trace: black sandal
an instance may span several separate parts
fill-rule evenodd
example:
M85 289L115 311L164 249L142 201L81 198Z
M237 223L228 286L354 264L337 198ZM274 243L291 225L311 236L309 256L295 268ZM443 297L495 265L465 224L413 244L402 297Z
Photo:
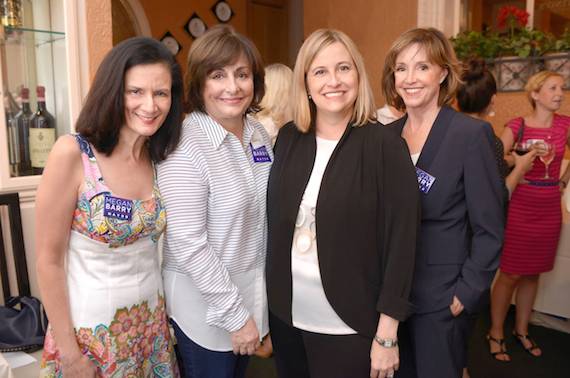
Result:
M536 358L542 356L540 355L536 355L531 352L535 350L540 350L539 346L536 343L532 338L530 338L528 334L526 335L519 334L515 331L513 331L513 336L518 342L524 350L530 354L532 356ZM528 340L530 342L531 346L527 348L524 343L524 340Z
M504 338L498 339L493 337L488 334L486 336L486 340L489 342L493 342L500 346L500 350L496 352L490 352L491 356L497 361L502 362L510 362L510 356L507 352L506 349L505 340ZM503 355L509 358L508 360L506 359L500 359L496 357L500 355Z

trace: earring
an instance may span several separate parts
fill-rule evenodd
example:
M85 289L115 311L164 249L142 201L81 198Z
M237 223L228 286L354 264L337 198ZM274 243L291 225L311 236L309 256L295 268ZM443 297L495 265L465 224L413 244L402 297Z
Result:
M308 95L308 99L311 100L312 100L312 97L309 93Z

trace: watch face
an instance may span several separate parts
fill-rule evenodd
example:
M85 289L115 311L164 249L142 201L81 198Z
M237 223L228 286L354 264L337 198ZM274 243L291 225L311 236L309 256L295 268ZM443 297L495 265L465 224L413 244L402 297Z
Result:
M194 39L200 37L207 29L207 27L203 20L195 13L194 13L186 24L185 29Z
M161 39L161 41L168 49L173 55L177 55L181 48L181 46L178 42L170 32L167 32Z
M229 4L225 1L223 0L219 0L212 8L212 9L218 20L223 23L227 22L232 18L233 14L234 14L232 9Z

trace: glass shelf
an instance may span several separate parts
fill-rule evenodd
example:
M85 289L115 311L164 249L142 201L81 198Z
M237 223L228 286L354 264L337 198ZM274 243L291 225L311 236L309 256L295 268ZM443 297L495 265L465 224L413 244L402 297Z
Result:
M29 92L29 101L31 112L35 112L37 108L36 87L44 86L47 110L55 117L56 137L68 133L70 129L68 70L66 52L66 33L59 30L65 30L63 14L64 0L23 0L23 27L0 26L0 48L2 76L1 90L3 95L4 112L3 121L6 139L0 138L5 147L0 149L7 152L9 164L10 178L13 184L24 185L34 177L31 167L29 142L21 142L29 139L29 128L20 126L14 114L18 113L22 107L22 88L27 88ZM16 133L19 141L14 143ZM45 150L49 151L49 146L45 146ZM10 144L10 135L13 143ZM21 157L18 161L15 156Z

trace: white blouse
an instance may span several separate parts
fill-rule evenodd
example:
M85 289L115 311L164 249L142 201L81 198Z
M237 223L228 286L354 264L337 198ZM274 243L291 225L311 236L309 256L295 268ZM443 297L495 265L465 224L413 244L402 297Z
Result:
M317 200L323 175L329 160L339 140L328 140L317 137L317 148L314 166L300 205L296 221L292 246L291 261L293 288L292 309L292 320L295 327L304 330L317 333L342 335L357 333L345 323L336 313L327 299L322 284L317 251L315 221L315 212Z

